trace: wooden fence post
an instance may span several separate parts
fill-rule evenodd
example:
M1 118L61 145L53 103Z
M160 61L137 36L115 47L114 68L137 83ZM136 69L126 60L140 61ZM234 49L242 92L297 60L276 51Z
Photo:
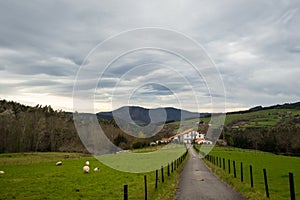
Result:
M156 178L155 185L155 189L157 189L158 185L158 170L156 170Z
M214 165L216 165L216 157L214 155Z
M230 175L231 170L230 172L230 159L228 159L228 172Z
M233 161L233 166L234 174L234 178L236 178L236 168L235 161Z
M170 176L170 166L168 162L168 165L167 170L168 176Z
M242 161L240 165L241 177L241 182L243 182L243 165Z
M162 183L164 183L164 170L162 165L161 167L161 171Z
M128 200L128 185L124 185L124 200Z
M145 174L144 177L144 181L145 195L145 200L147 200L147 178Z
M225 158L223 158L223 170L225 170Z
M269 191L267 179L266 169L264 167L263 171L264 177L265 186L266 194L267 198L269 198Z
M289 172L289 177L290 191L290 196L291 200L295 200L295 195L294 182L293 173Z
M174 171L176 168L176 160L174 160Z
M253 178L252 165L250 165L250 180L251 186L253 189Z

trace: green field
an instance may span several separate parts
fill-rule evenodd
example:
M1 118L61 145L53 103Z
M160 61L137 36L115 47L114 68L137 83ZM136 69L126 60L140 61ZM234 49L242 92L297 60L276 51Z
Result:
M299 116L300 114L300 110L298 109L271 109L269 110L264 110L247 113L241 114L230 114L226 115L225 125L235 126L239 126L239 129L241 129L249 127L256 127L261 128L259 127L277 126L275 125L281 122L285 123L289 123L292 119Z
M166 145L162 148L152 152L148 152L149 148L145 148L145 152L133 153L123 153L111 155L111 154L101 156L97 157L101 162L115 169L128 172L139 173L147 172L156 170L159 166L165 166L173 161L179 157L184 153L186 149L183 145L175 144L169 143L171 144ZM157 147L152 147L151 149Z
M165 174L165 183L159 182L157 191L155 188L155 172L141 173L128 173L115 170L101 163L95 157L88 157L82 154L58 153L28 153L24 154L0 154L0 169L6 173L0 175L0 183L1 187L0 194L0 199L106 199L123 199L123 188L126 183L128 186L129 199L144 199L144 175L147 175L148 191L148 199L173 199L178 182L178 172L182 169L183 165L176 169L176 173L171 173L170 178ZM84 175L82 168L86 160L90 160L90 173ZM56 166L55 163L60 160L64 161L62 166ZM93 171L93 167L100 167L100 172ZM160 169L161 164L156 168ZM161 177L160 170L159 177ZM133 162L131 159L129 162Z
M244 194L251 199L266 199L264 182L263 175L263 168L266 168L269 186L270 199L290 199L289 186L289 179L288 175L291 171L294 175L294 179L296 195L296 199L300 199L300 157L293 157L281 156L259 151L233 148L216 147L208 154L211 155L220 157L226 159L225 165L226 167L225 171L218 167L213 165L207 161L206 162L212 169L217 175L227 182L232 185L238 190ZM254 188L250 188L250 184L249 165L252 165L253 169L254 179ZM240 163L243 162L244 181L245 182L241 183L240 178ZM232 163L233 159L235 161L237 170L237 178L233 178L233 168ZM228 158L231 162L231 175L228 174Z

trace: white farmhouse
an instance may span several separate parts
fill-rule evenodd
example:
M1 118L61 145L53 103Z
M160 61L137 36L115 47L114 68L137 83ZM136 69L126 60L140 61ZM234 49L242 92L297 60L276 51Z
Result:
M195 131L191 131L183 135L183 142L187 144L191 144L194 140L196 140L200 138L203 138L204 140L204 134L200 134L199 132Z

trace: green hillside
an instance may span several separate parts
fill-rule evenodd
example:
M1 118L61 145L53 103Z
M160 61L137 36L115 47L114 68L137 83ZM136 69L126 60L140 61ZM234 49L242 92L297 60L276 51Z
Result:
M291 104L287 104L264 107L259 106L245 111L240 111L228 113L227 112L223 130L220 136L220 140L219 144L248 149L255 149L279 154L300 156L300 103L293 103ZM193 127L202 133L206 133L209 124L211 119L209 116L198 120L204 122L204 125L195 126L195 119L181 122L174 122L167 125L171 128L174 127L174 134L177 127L181 126L183 128Z
M296 124L300 122L300 110L298 109L272 109L268 110L263 110L240 114L227 114L225 122L225 125L230 128L237 128L238 130L248 128L259 128L274 127L280 125L291 125Z

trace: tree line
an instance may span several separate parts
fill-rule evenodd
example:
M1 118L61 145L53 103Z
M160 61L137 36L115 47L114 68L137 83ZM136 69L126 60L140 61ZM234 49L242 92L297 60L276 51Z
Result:
M278 154L291 155L296 155L300 156L300 128L298 124L288 124L284 125L280 125L275 127L269 127L251 128L249 127L242 130L236 130L224 128L221 138L224 136L227 143L230 146L247 149L254 149L274 153Z
M1 100L0 103L0 153L16 152L57 151L74 151L79 152L85 150L76 132L72 118L69 114L62 111L53 110L50 106L46 106L36 105L35 107L27 106L11 101Z
M87 152L78 135L74 123L72 113L65 112L61 110L55 110L50 106L45 106L37 105L33 107L24 105L13 101L0 100L0 153L25 152ZM172 132L168 128L164 128L161 133L149 138L142 138L134 137L122 131L118 126L114 120L109 121L105 120L100 120L99 123L105 134L108 139L117 146L123 149L137 148L150 145L148 144L153 141L157 140L169 134L165 132Z

